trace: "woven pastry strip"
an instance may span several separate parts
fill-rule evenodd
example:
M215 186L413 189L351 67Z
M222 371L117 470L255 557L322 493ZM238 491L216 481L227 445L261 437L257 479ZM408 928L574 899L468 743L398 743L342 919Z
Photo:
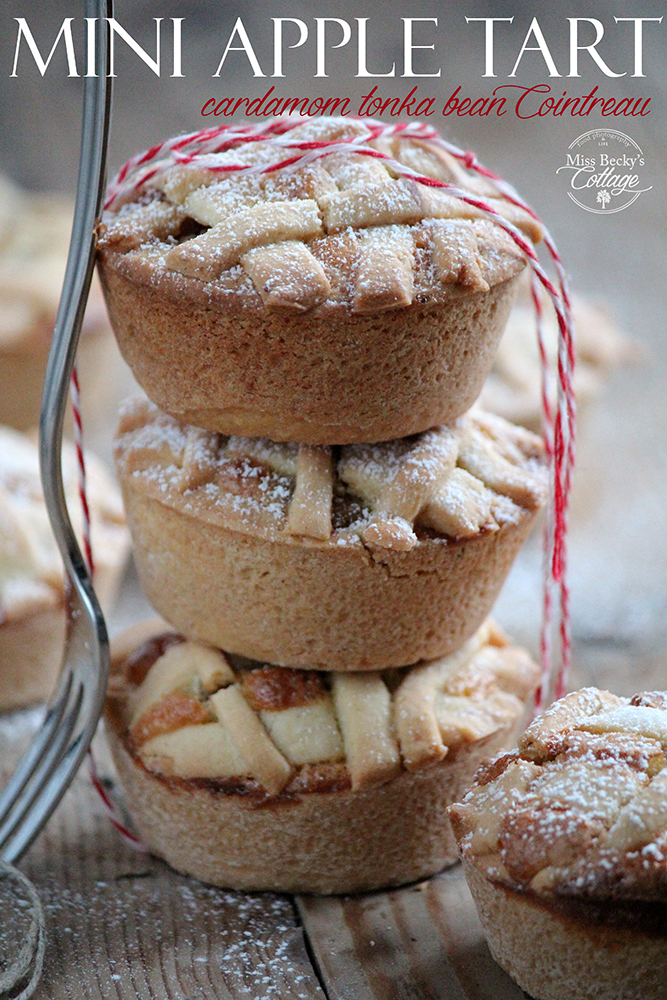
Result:
M212 432L193 429L164 414L146 400L129 401L121 417L117 447L119 460L128 471L146 474L145 487L161 502L182 506L186 489L188 510L204 508L207 519L243 524L245 530L258 529L327 541L333 536L332 505L334 491L348 490L362 502L364 510L353 526L336 530L360 537L368 546L406 551L419 543L415 527L431 528L452 538L467 538L519 520L522 510L534 511L543 503L546 486L541 458L543 449L539 438L500 419L473 410L450 427L440 427L409 438L369 445L341 446L334 466L331 449L232 436L227 439Z
M306 536L326 541L332 533L331 513L333 494L334 473L330 448L326 447L300 445L297 458L295 489L289 506L288 525L291 534Z
M292 777L294 767L321 762L345 761L353 791L376 786L394 778L403 768L416 770L443 759L450 749L472 743L515 722L536 680L536 669L526 654L514 648L510 650L488 622L455 655L401 672L326 675L275 667L233 668L221 652L191 640L171 646L154 663L138 688L130 687L127 705L130 744L150 769L161 773L203 778L252 777L272 795L280 794Z
M380 675L374 672L355 675L335 674L332 679L334 703L343 737L348 767L351 775L352 789L356 790L382 783L396 776L401 771L401 759L398 744L392 730L392 710L390 694Z

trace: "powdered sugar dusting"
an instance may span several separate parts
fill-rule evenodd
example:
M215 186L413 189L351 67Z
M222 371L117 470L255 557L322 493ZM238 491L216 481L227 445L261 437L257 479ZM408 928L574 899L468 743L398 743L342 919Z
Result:
M544 490L544 473L534 456L541 448L538 438L503 421L494 425L500 449L489 436L486 440L486 463L492 474L490 482L482 469L477 479L457 466L457 452L469 433L481 434L462 419L455 427L432 430L410 438L370 445L351 445L340 448L334 481L331 544L348 545L361 535L366 543L387 547L412 548L419 540L412 530L413 523L435 529L441 536L470 537L485 529L497 530L500 525L518 524L526 509L536 509ZM297 445L233 436L212 444L212 436L192 437L192 430L143 401L125 407L115 448L120 467L162 501L195 517L199 516L245 530L290 535L288 515L297 483ZM315 503L315 495L300 489L299 504ZM186 482L194 486L182 489L184 458L188 441ZM404 524L405 530L392 532L390 525Z
M488 857L483 860L490 877L542 894L582 895L595 900L611 898L667 901L667 712L661 692L637 696L632 701L587 689L556 703L546 714L534 722L520 742L522 756L530 755L532 775L500 813L489 794L492 787L507 780L509 762L499 763L500 771L491 783L472 789L459 809L469 832L463 838L464 853L479 854L478 826L496 831L485 847Z

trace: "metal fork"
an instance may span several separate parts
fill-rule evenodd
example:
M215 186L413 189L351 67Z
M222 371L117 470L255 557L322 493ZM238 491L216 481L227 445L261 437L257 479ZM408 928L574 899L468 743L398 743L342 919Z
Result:
M113 0L86 0L86 16L98 18L96 38L97 77L87 77L84 82L81 145L75 212L64 283L46 373L40 421L40 465L48 516L65 565L67 577L67 633L59 683L47 707L46 718L0 797L0 859L11 864L19 859L41 830L74 777L94 735L103 704L109 663L108 638L105 623L67 512L61 468L62 429L74 359L93 270L96 241L95 231L103 201L111 100L111 82L108 76L108 17L113 17Z

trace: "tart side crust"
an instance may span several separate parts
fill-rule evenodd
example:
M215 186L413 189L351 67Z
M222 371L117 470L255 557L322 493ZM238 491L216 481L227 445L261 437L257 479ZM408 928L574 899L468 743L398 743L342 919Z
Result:
M137 480L121 472L121 482L142 585L150 601L167 621L186 635L242 655L282 665L340 670L365 670L407 664L451 653L476 631L488 613L536 514L522 509L520 521L460 543L426 538L410 551L376 550L373 554L361 544L338 546L291 539L283 543L244 534L179 513L147 495Z
M112 644L109 691L105 707L105 728L130 810L144 844L177 869L214 884L248 890L335 893L376 889L424 878L456 860L456 847L446 807L464 791L482 760L515 737L539 677L538 667L489 621L458 655L407 669L350 677L291 671L238 659L165 630L163 622L155 621L121 634ZM293 764L278 785L255 754L257 746L277 748L278 743ZM236 723L251 717L260 740L248 747ZM422 741L432 719L441 753L429 756ZM201 708L200 719L182 717L176 707L177 697ZM393 768L377 770L388 739L394 746ZM374 695L383 692L383 719L374 712L366 677ZM321 738L331 727L342 734L343 744ZM242 715L222 711L233 703L244 708ZM328 703L331 711L298 713ZM215 678L209 671L211 657L218 660Z
M52 693L59 671L65 635L65 614L63 606L39 610L26 617L0 624L0 711L5 711L45 700Z
M485 293L449 289L441 302L415 302L402 309L353 315L345 305L329 303L303 315L262 308L248 309L240 292L225 284L206 283L163 269L156 259L104 251L99 260L109 311L122 354L149 397L168 413L191 424L228 433L314 443L346 444L403 437L452 420L472 406L487 376L515 294L518 276L501 281Z
M118 772L142 841L173 867L210 883L239 889L295 892L346 893L399 885L429 876L456 861L457 852L446 809L469 783L483 756L493 752L510 739L507 728L432 767L416 772L403 772L383 785L359 791L344 790L305 793L259 806L252 796L215 792L194 782L175 783L149 772L131 755L107 714L107 733Z
M533 894L522 894L488 879L483 867L464 857L464 869L493 957L534 1000L662 1000L667 980L667 925L664 919L662 933L647 931L635 922L626 926L588 919L539 899Z

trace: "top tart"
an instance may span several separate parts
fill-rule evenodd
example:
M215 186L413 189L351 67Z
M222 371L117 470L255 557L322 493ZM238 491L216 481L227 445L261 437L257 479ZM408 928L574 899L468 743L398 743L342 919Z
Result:
M310 443L341 444L402 437L457 418L473 404L489 371L525 259L510 236L482 210L453 195L443 184L477 196L536 241L542 230L527 213L498 197L495 189L468 174L435 140L416 139L392 128L377 129L357 120L328 119L309 123L283 122L281 131L267 136L250 128L221 133L218 151L159 158L153 171L111 203L100 230L99 263L111 318L123 353L146 392L163 410L184 421L215 431Z

